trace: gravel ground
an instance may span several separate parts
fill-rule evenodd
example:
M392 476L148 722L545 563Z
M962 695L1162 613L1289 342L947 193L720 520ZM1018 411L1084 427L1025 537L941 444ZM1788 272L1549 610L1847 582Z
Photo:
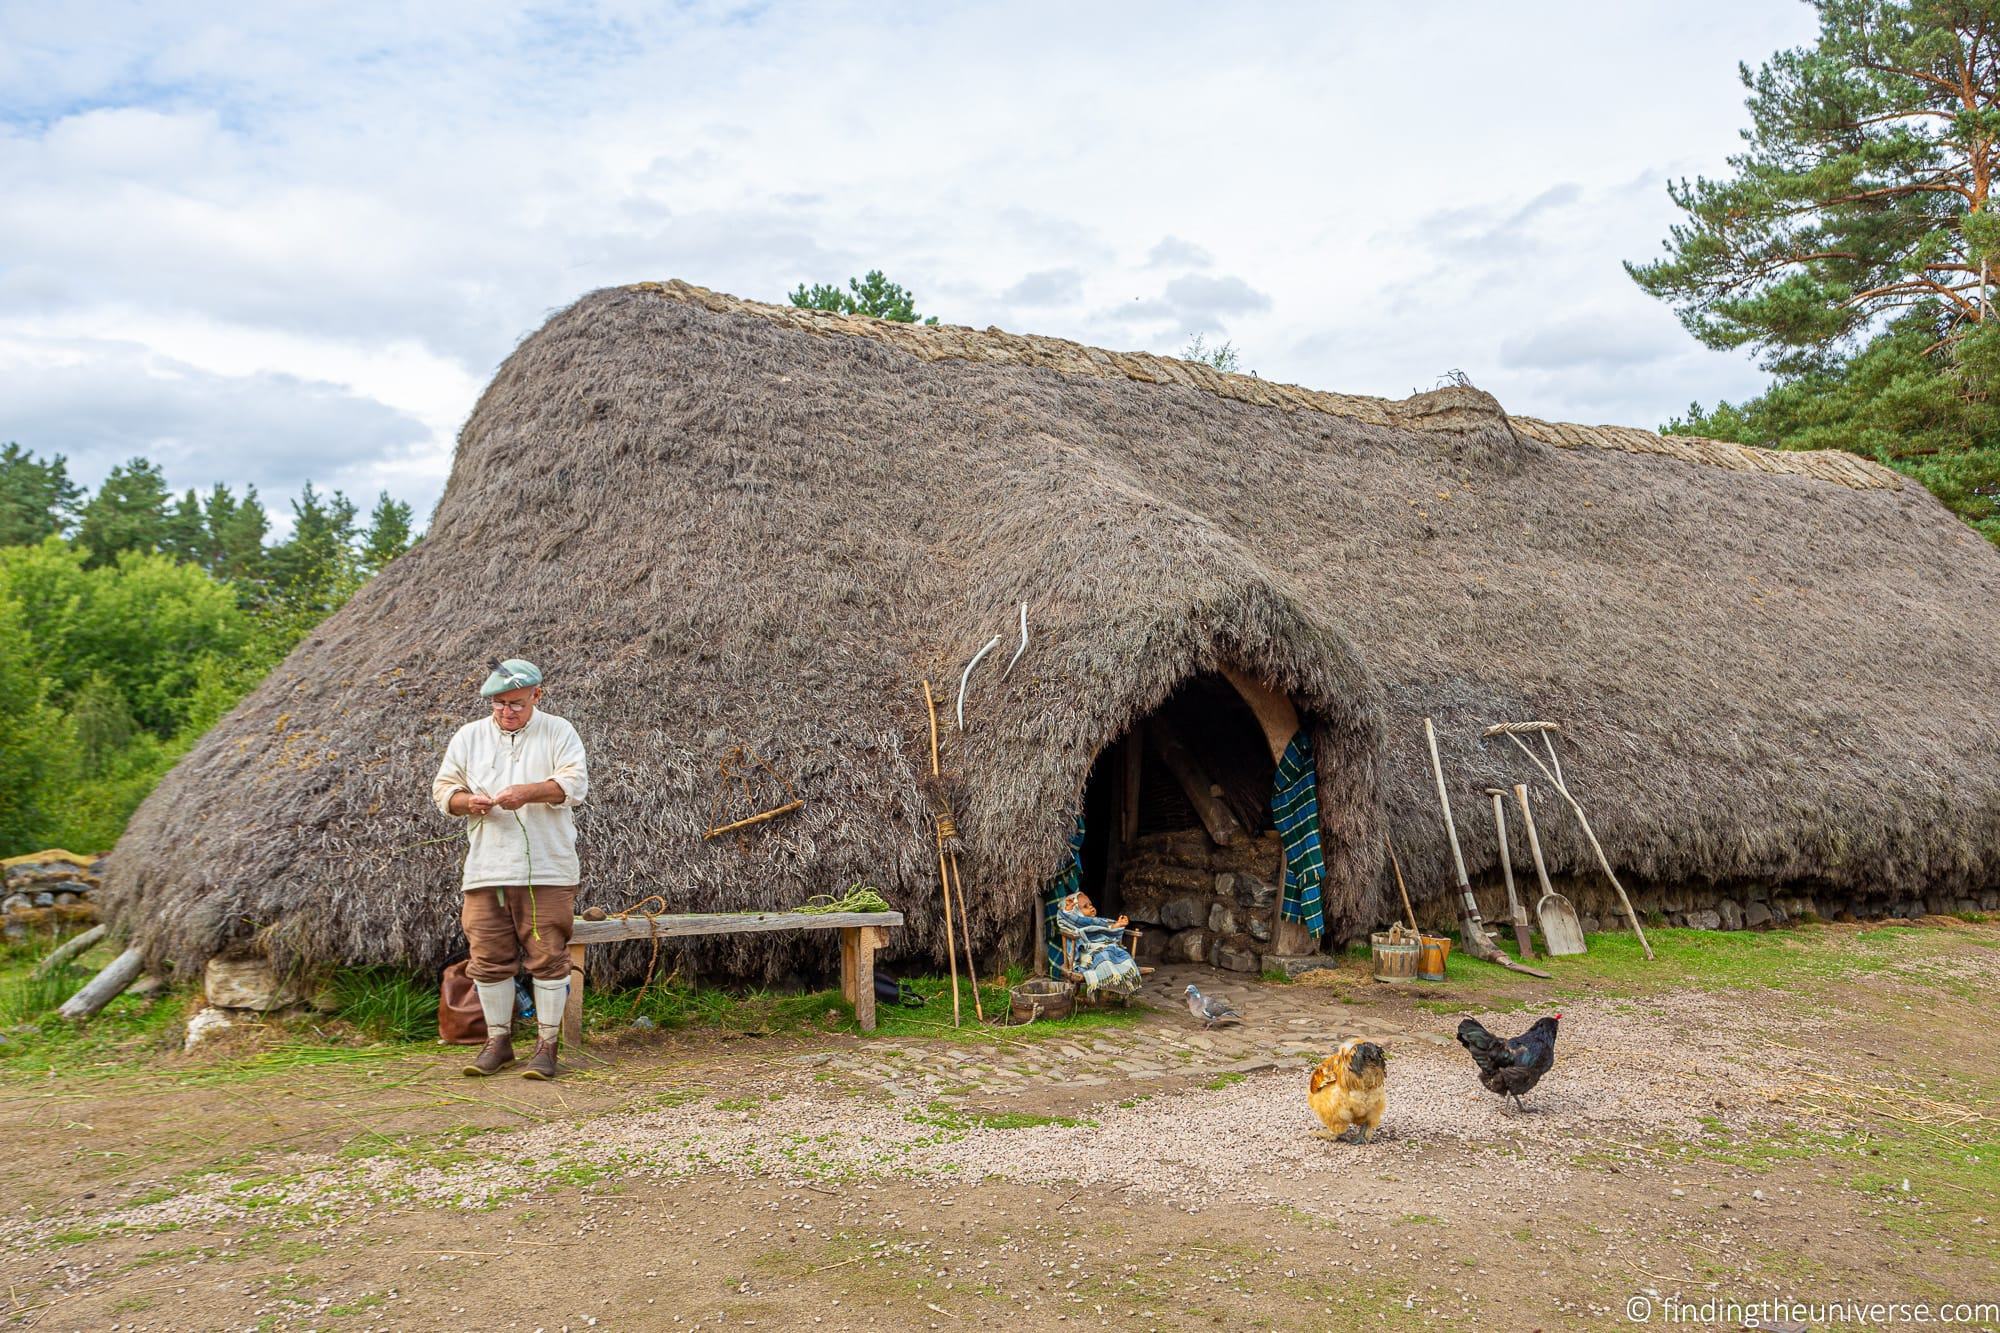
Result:
M808 1080L808 1065L778 1063L757 1105L695 1100L473 1138L442 1164L421 1150L357 1159L295 1153L248 1177L209 1177L170 1199L74 1216L76 1222L147 1230L271 1213L277 1203L331 1217L409 1203L479 1208L588 1173L665 1177L711 1171L792 1181L886 1178L1062 1184L1097 1195L1124 1192L1191 1210L1222 1202L1274 1202L1309 1211L1352 1209L1359 1179L1391 1180L1440 1147L1478 1156L1483 1186L1547 1188L1571 1173L1578 1154L1628 1151L1645 1142L1700 1134L1704 1116L1747 1127L1796 1115L1774 1099L1809 1065L1801 1052L1758 1034L1763 1015L1740 999L1689 993L1634 1002L1577 1004L1565 1012L1556 1067L1519 1115L1478 1086L1472 1064L1451 1038L1457 1014L1391 1046L1388 1114L1371 1145L1332 1144L1310 1136L1317 1125L1305 1098L1306 1065L1272 1068L1221 1087L1199 1087L1103 1104L1070 1121L1003 1128L979 1116L911 1099L837 1096ZM1476 1015L1503 1034L1525 1029L1533 1014ZM1796 1040L1814 1021L1789 1015L1784 1033Z

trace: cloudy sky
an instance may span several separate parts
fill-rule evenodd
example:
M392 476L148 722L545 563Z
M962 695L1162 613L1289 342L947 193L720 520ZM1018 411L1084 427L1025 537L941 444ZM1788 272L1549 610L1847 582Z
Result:
M384 488L427 514L441 489L454 436L496 364L552 311L596 286L669 277L772 301L797 285L883 268L943 319L1173 354L1195 333L1236 343L1246 369L1306 386L1401 397L1460 369L1514 412L1653 427L1691 402L1754 393L1763 380L1746 358L1703 351L1622 273L1621 260L1651 257L1677 215L1664 193L1669 178L1721 171L1745 121L1736 65L1812 39L1812 11L1796 0L1247 5L1078 3L522 4L511 0L230 4L0 1L0 439L67 456L86 485L135 453L156 459L177 486L253 482L274 502L311 479L367 501Z

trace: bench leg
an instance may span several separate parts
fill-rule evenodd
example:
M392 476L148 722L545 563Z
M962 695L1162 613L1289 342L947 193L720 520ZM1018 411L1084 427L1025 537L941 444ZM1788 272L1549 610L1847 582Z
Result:
M562 1040L573 1052L581 1049L583 1018L585 945L573 943L569 946L570 972L570 983L562 1023Z
M852 947L854 958L853 975L854 1007L858 1024L863 1032L873 1032L876 1028L876 1002L873 959L878 943L878 929L871 926L842 932L855 938Z
M860 928L843 928L839 930L841 959L841 989L843 999L851 1005L858 1005L858 996L856 988L856 973L858 956L860 951Z

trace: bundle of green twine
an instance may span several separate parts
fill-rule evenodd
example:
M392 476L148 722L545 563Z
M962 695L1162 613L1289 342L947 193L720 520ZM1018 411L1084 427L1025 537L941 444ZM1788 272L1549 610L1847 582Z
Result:
M794 913L815 914L860 912L886 912L894 910L874 886L856 884L841 898L826 894L813 896L803 905L791 909Z

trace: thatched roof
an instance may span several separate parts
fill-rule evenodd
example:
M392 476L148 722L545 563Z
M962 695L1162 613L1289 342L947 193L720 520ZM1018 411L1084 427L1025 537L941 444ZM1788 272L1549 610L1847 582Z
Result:
M922 677L949 695L966 660L995 633L1006 643L973 678L964 737L945 729L980 951L1017 925L1055 862L1094 755L1192 675L1232 662L1290 693L1319 739L1330 918L1346 933L1379 919L1386 826L1420 892L1451 879L1420 726L1435 716L1475 875L1494 862L1479 789L1527 775L1518 754L1477 740L1490 721L1546 717L1567 728L1566 765L1613 857L1638 880L1780 881L1948 890L2000 880L2000 654L2000 556L1923 491L1864 461L1508 418L1487 394L1455 387L1397 402L1316 393L1161 358L964 328L928 328L756 305L671 282L596 292L559 314L509 358L471 416L429 534L322 626L168 776L130 824L107 879L119 913L161 960L188 966L253 930L282 950L359 962L437 962L455 936L457 849L425 799L428 776L492 656L526 655L549 673L548 708L574 721L592 751L593 799L580 816L589 901L615 906L657 890L678 910L771 908L870 882L911 915L903 946L936 947ZM739 744L770 760L806 802L740 846L701 838L718 807L718 761ZM762 940L719 946L704 965L779 972L822 951ZM1544 836L1557 869L1589 864L1569 822L1549 817ZM1031 647L1008 679L1019 602L1030 603Z

